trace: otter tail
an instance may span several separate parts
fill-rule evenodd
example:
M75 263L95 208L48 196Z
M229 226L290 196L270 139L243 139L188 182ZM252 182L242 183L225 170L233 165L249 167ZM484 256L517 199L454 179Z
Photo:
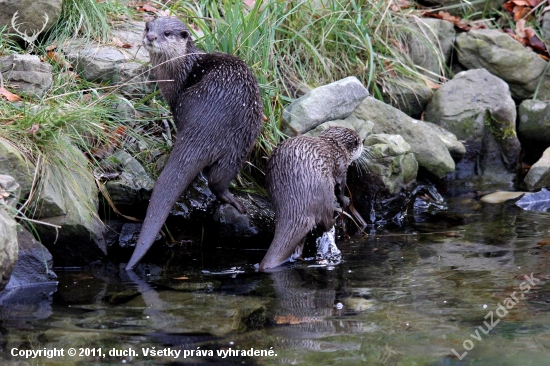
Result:
M155 184L138 241L130 260L125 269L130 271L143 257L154 243L155 239L165 222L173 205L179 197L197 175L202 170L203 166L196 161L190 161L181 157L181 152L175 149L182 148L177 143L173 151L170 156L167 163Z
M297 246L305 237L315 224L314 220L311 218L307 218L302 222L293 222L293 220L288 220L284 222L277 223L274 238L266 254L259 265L259 270L264 271L268 269L276 267L287 261Z

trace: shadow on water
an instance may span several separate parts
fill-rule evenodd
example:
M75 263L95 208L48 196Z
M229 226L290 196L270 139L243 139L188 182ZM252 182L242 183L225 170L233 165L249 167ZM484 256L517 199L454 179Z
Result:
M143 364L350 365L545 365L550 357L550 214L523 211L512 205L486 205L474 200L450 199L448 211L418 216L407 231L385 231L339 242L344 261L334 267L318 267L297 263L267 274L255 272L252 264L259 262L264 251L211 249L206 253L198 247L184 249L187 260L178 267L139 266L136 273L123 271L123 266L111 264L79 271L58 271L59 285L25 289L2 298L0 313L1 364ZM25 350L64 350L64 357L24 359ZM171 350L170 354L152 355L153 350ZM66 354L71 347L77 351L77 357ZM265 352L260 356L248 356L254 352Z

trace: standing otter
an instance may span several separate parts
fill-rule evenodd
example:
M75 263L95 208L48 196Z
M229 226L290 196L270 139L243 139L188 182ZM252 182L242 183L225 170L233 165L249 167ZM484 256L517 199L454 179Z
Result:
M258 82L249 67L241 60L225 53L203 53L194 46L189 29L175 17L160 17L146 24L143 40L144 47L149 51L152 65L162 94L169 105L178 130L174 147L165 166L154 187L138 242L126 269L131 270L148 251L177 199L202 169L210 189L220 201L231 204L242 214L246 211L227 188L241 168L261 130L263 111Z
M336 205L335 188L339 189L339 201L344 206L349 205L349 200L344 194L347 169L351 162L359 157L363 150L362 138L354 131L343 127L330 127L317 137L299 136L286 140L276 147L269 160L266 173L267 186L274 208L276 220L276 226L274 238L259 267L261 271L278 266L288 259L296 248L302 245L308 232L318 223L326 231L330 230L335 223L334 212Z

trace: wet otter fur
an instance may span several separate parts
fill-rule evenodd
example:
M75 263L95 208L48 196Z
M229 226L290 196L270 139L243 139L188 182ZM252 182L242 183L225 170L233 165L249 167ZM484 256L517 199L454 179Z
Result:
M233 56L222 53L204 53L195 47L189 30L179 19L172 17L160 17L146 24L143 40L144 47L149 51L154 74L159 82L160 91L169 105L178 130L174 146L167 162L154 187L138 242L126 269L132 269L148 251L177 199L202 169L210 189L220 201L230 204L242 213L246 212L226 187L241 169L262 127L263 109L257 80L245 62Z
M342 127L330 127L317 137L301 136L288 139L277 146L269 159L266 172L267 188L274 207L276 222L274 238L258 269L263 271L280 265L288 259L296 248L302 245L308 232L318 225L325 231L329 231L335 223L334 212L336 205L335 188L339 191L338 199L343 206L349 205L349 199L344 194L347 170L352 161L359 158L363 150L363 141L355 131Z

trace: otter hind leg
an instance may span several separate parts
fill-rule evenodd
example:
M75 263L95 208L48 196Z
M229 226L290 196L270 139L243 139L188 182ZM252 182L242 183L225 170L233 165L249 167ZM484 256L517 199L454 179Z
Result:
M208 185L211 190L221 202L228 203L234 207L242 214L246 214L246 210L241 203L237 201L233 194L228 191L228 186L232 179L234 179L237 173L238 169L226 167L218 161L207 169L203 170L208 181Z

